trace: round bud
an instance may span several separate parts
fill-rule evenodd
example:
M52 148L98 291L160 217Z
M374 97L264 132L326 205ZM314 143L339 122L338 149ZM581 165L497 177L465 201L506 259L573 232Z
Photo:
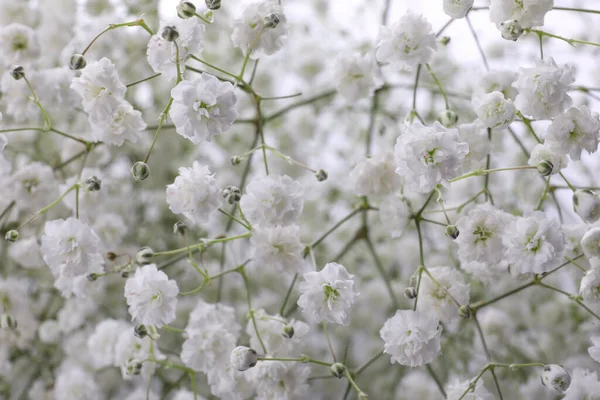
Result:
M186 224L182 221L179 221L175 223L173 227L173 233L176 234L185 235L186 232L188 228Z
M556 394L563 394L569 387L571 382L571 378L569 374L562 366L554 364L544 366L544 368L541 377L542 384Z
M113 252L109 252L106 254L106 258L110 261L114 261L117 257L117 254Z
M205 0L205 3L208 9L212 10L216 10L220 9L221 5L221 0Z
M515 41L523 34L524 30L518 20L508 20L500 23L500 29L502 38L509 40Z
M230 357L230 361L231 365L239 371L244 371L255 366L257 362L257 355L256 351L250 348L243 346L238 346L231 351Z
M161 33L161 37L165 40L169 42L173 42L177 39L179 38L179 34L176 28L177 27L170 25L172 26L168 26L164 27Z
M230 160L232 165L238 165L240 164L242 160L241 157L237 156L232 156Z
M121 277L124 278L128 278L133 270L133 266L132 264L128 264L122 269L121 270Z
M95 176L93 176L87 179L86 179L85 183L87 186L87 190L91 192L98 191L101 189L101 180Z
M416 288L411 286L404 289L404 296L409 299L413 299L417 298L418 294Z
M265 28L270 29L274 29L280 22L280 18L277 14L273 13L271 13L264 17L264 24Z
M241 198L241 190L237 187L233 186L229 186L223 190L222 194L223 198L227 201L227 203L231 205L235 204L239 202Z
M322 169L319 169L316 173L315 175L317 180L320 182L325 181L328 177L328 176L327 172Z
M176 8L178 17L182 19L186 19L190 18L194 16L196 12L196 7L192 2L186 1L181 1L177 6Z
M459 231L456 225L449 225L445 227L445 235L454 240L455 239L459 236Z
M8 329L13 330L13 331L17 329L18 324L16 320L12 315L8 314L2 314L2 316L0 316L0 328L3 329Z
M471 309L468 305L464 305L460 307L459 308L458 313L460 317L466 319L470 318L471 314Z
M213 12L212 10L208 10L203 13L203 18L207 20L210 23L214 22L213 21Z
M137 161L132 167L130 172L136 181L142 181L148 178L150 171L148 166L145 162Z
M552 172L554 167L553 163L547 160L543 160L538 164L536 168L539 173L543 176L548 176L553 173Z
M441 112L439 116L439 121L446 127L450 127L455 126L458 120L458 116L454 111L448 110L444 110L446 111Z
M23 66L15 66L10 70L10 74L15 80L19 80L25 77L25 71Z
M19 235L18 231L14 230L9 230L5 235L5 240L10 242L14 242L19 239Z
M285 325L283 329L282 335L286 338L291 339L294 335L295 331L293 326L289 325Z
M600 196L589 190L576 190L573 194L573 207L575 212L587 223L593 223L600 219Z
M143 365L141 361L131 358L126 364L126 374L129 375L138 375L141 373L142 367Z
M341 378L345 375L346 368L343 364L339 363L335 363L331 365L330 370L333 376L338 377L336 378Z
M443 46L444 46L448 45L451 40L451 38L447 36L444 36L439 39L439 43Z
M141 248L136 255L136 261L140 264L144 265L152 263L154 258L154 254L153 250L149 247L146 246Z
M69 63L69 68L72 70L80 70L86 67L87 63L85 58L83 55L79 54L75 54L71 56Z
M96 281L99 277L100 275L96 273L91 273L87 275L86 274L86 278L89 282L93 282Z
M142 339L148 335L148 331L145 325L141 324L139 325L137 325L134 329L134 336L138 337L138 338Z

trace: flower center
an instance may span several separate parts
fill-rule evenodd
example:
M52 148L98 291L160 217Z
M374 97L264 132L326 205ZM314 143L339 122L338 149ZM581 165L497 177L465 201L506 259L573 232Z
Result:
M338 290L333 288L329 285L324 285L323 290L325 294L326 300L326 301L333 300L335 301L339 296L339 294Z
M435 148L431 150L426 152L426 153L423 157L424 161L426 165L431 165L435 163L435 159L434 159L437 148Z
M493 236L492 232L488 231L482 227L478 226L473 232L473 235L477 236L474 243L485 242L485 241Z

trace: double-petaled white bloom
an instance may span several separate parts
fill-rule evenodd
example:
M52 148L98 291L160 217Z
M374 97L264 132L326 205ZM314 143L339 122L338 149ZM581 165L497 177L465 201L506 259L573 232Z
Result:
M529 28L533 26L543 26L545 14L551 10L554 4L554 0L491 0L489 14L490 20L498 26L501 23L508 20L517 20L523 28Z
M595 223L600 217L600 196L597 194L589 190L576 190L573 194L573 204L574 210L586 223Z
M380 29L376 53L377 60L382 63L390 63L393 68L401 70L411 70L415 68L420 64L428 63L437 49L436 37L431 24L422 16L409 11L390 27L382 26Z
M495 400L495 396L487 390L483 384L483 380L478 380L473 390L468 390L471 382L470 380L461 381L460 379L456 379L446 386L446 400ZM468 393L463 396L466 392Z
M585 273L581 280L579 294L585 301L597 303L600 302L600 260L597 258L592 258L591 263L592 267Z
M446 14L452 18L457 19L465 17L467 13L474 4L474 0L443 0L443 9Z
M287 19L283 12L282 7L274 0L266 0L259 3L254 3L249 5L244 9L239 18L234 20L231 39L235 47L240 48L245 55L251 50L250 57L254 59L258 58L263 55L271 55L280 50L283 46L287 37L288 31Z
M407 185L418 192L429 192L438 184L448 185L448 180L459 175L462 162L469 150L468 144L460 141L457 129L448 129L436 121L431 127L424 126L417 121L409 126L405 132L398 138L395 148L396 173L403 177Z
M409 207L405 199L401 199L394 195L387 196L380 204L378 213L380 221L384 229L389 232L392 238L396 238L401 236L405 230L410 220L411 212Z
M588 352L591 358L600 363L600 336L595 336L590 338L593 345L592 347L588 348Z
M600 258L600 227L596 227L587 231L584 235L581 240L581 246L587 258Z
M209 141L215 136L227 131L233 124L238 115L236 110L237 98L232 84L228 82L222 82L212 75L203 72L198 78L192 81L184 80L177 84L170 92L174 102L169 112L178 133L195 144L205 141Z
M45 207L48 203L48 199L55 198L57 190L57 181L54 175L54 171L49 165L39 162L33 162L18 169L16 169L6 184L7 188L4 197L17 201L18 207L22 210L36 210Z
M169 205L171 211L176 214L182 214L194 224L206 223L210 217L222 204L221 192L214 178L214 174L210 173L209 167L201 165L198 161L195 160L191 168L183 167L179 168L179 174L175 179L174 183L167 186L166 191L166 200Z
M457 220L456 225L460 233L455 242L458 246L458 256L462 264L475 261L489 265L491 267L501 262L504 251L502 237L509 219L508 215L489 204L477 205L477 206L469 211L467 215L463 215Z
M120 146L124 144L125 140L135 143L141 138L141 132L146 128L146 124L143 119L140 111L134 109L132 105L127 101L123 99L112 98L107 100L105 104L106 108L101 113L91 112L89 115L89 121L92 128L91 135L91 139L97 142L101 142L112 145Z
M361 56L358 52L351 55L342 55L337 58L334 65L334 77L335 87L348 102L354 102L361 99L371 97L375 89L381 87L381 80L379 70L372 53L368 53Z
M148 43L147 56L148 62L154 71L163 75L173 80L177 78L177 62L179 62L181 72L185 69L185 63L192 55L197 54L202 51L205 31L205 27L198 18L191 18L187 19L179 19L173 24L161 23L157 34L153 35ZM162 37L162 32L168 26L175 29L178 34L177 38L173 41L169 41Z
M298 304L302 309L302 311L310 314L317 322L324 321L341 324L347 326L350 321L350 311L359 294L354 288L354 276L348 273L345 267L336 263L328 263L322 270L317 272L313 271L305 273L303 276L304 281L299 285L299 289L302 294L298 300Z
M543 385L556 394L564 394L569 387L571 383L571 377L564 367L560 365L555 364L545 365L541 374L541 380Z
M387 320L380 331L380 335L385 343L384 348L384 352L390 354L392 363L396 362L402 365L413 367L421 366L432 362L440 352L441 348L440 340L442 329L437 318L425 312L408 310L398 310L394 316Z
M504 258L511 265L511 272L518 274L532 273L537 274L547 272L556 267L562 262L565 246L564 234L560 225L556 220L548 218L543 212L535 211L528 215L514 218L507 226L503 238L503 243L506 249Z
M248 371L250 381L255 385L257 394L256 400L283 399L299 399L312 398L312 394L307 380L310 374L311 369L305 365L300 363L296 363L273 361L259 363L254 369Z
M356 165L350 173L350 179L352 183L353 192L361 196L386 195L394 192L402 185L402 178L395 173L394 156L392 152L387 152L377 157L365 158Z
M520 68L518 80L513 85L520 91L515 100L516 107L525 115L537 119L550 119L559 115L572 104L572 99L567 93L575 79L574 76L574 67L567 65L560 67L555 63L553 59L538 61L536 67Z
M243 195L240 201L240 206L248 220L254 225L288 225L294 223L303 210L303 197L304 189L298 182L286 175L268 175L268 176L256 179L249 183L246 189L246 194Z
M51 270L54 277L73 278L91 273L102 272L104 261L101 246L101 240L91 228L79 220L71 217L66 220L59 219L46 222L42 238L41 250L44 260Z
M41 53L41 46L37 32L28 26L17 23L13 23L0 29L0 54L2 54L2 59L0 63L6 67L10 67L16 65L27 65L38 61Z
M538 143L531 152L528 164L532 166L538 166L541 162L546 161L552 163L552 169L550 173L553 174L559 173L562 169L566 167L568 163L568 159L564 155L562 151L555 147L551 146L550 147L547 142L542 144Z
M300 241L300 228L296 225L291 225L287 226L258 226L253 230L250 242L253 251L252 261L247 267L249 273L259 270L264 271L273 269L284 274L292 275L303 272L305 264L302 255L304 247Z
M176 315L177 297L179 290L177 284L174 280L170 280L164 272L158 270L155 264L149 264L137 269L134 275L127 280L125 286L125 295L132 320L139 324L160 326L167 324L175 320Z
M580 160L582 151L585 150L590 154L596 152L599 144L600 126L600 122L597 113L591 113L587 106L582 106L569 108L567 111L557 116L548 128L544 137L547 144L558 152L569 155L573 160Z
M490 93L475 97L472 102L478 117L477 123L486 128L504 128L512 123L516 116L516 108L511 99L506 99L503 93L498 91L495 91Z
M71 88L81 96L84 110L90 114L95 113L102 115L110 114L114 107L112 105L110 100L119 100L123 99L126 91L126 86L120 82L115 66L108 58L104 57L98 61L90 62L83 70L81 76L74 78L71 84Z
M450 267L434 267L428 269L429 273L433 276L433 280L427 273L423 272L421 276L421 282L419 292L419 299L417 311L423 311L431 314L446 324L452 324L459 319L458 306L455 301L462 305L468 304L469 300L469 284L465 283L464 279L458 270Z
M91 363L94 368L99 369L115 364L115 348L119 335L126 330L134 330L129 324L121 320L105 319L96 326L93 332L89 337L87 341L87 348L91 357Z

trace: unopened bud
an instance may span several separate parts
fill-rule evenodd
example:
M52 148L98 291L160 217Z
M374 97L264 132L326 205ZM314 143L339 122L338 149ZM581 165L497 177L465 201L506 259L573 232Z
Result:
M241 198L241 190L237 187L233 186L229 186L223 190L222 194L223 198L227 201L227 203L231 205L235 204L239 202Z
M139 325L137 325L134 329L134 336L138 337L138 338L142 339L148 335L148 331L145 325L141 324Z
M187 19L193 17L196 13L196 7L192 2L186 1L181 1L177 6L176 8L178 17L183 19Z
M179 38L179 33L176 28L177 27L170 25L172 26L165 26L162 31L161 35L163 39L169 42L173 42Z
M5 240L10 242L14 242L18 240L19 236L19 235L18 231L14 230L9 230L5 235Z
M271 13L264 17L264 24L265 28L272 29L274 29L280 22L280 18L277 14L273 13Z
M446 110L442 112L441 112L439 116L439 121L446 127L450 127L455 126L458 120L458 116L454 111L450 110Z
M173 227L173 233L176 234L185 235L187 231L188 227L183 221L179 221L175 223Z
M333 376L338 378L342 378L345 374L346 368L343 364L339 363L335 363L331 365L330 370Z
M142 367L143 366L142 362L136 359L130 359L126 364L126 374L129 375L138 375L141 373Z
M203 18L209 22L210 23L214 22L213 21L213 12L212 10L208 10L203 13Z
M320 182L325 181L328 177L328 176L327 172L322 169L319 169L316 173L315 175L317 180Z
M232 156L230 160L231 164L235 166L235 165L239 165L241 162L241 157L237 156Z
M221 5L221 0L205 0L205 3L208 9L212 10L216 10L220 9Z
M544 368L541 377L542 384L556 394L564 394L569 387L571 383L571 379L570 375L562 366L554 364L544 366Z
M80 70L86 67L87 63L85 58L83 55L79 54L75 54L71 56L69 63L69 68L72 70Z
M417 288L410 286L404 289L404 296L409 299L413 299L417 298L418 294L416 289Z
M10 74L15 80L19 80L25 77L25 71L23 66L15 66L10 70Z
M554 167L553 163L547 160L543 160L538 164L536 168L539 173L543 176L547 176L551 174L554 168Z
M86 274L86 279L90 282L92 282L96 281L99 277L100 275L97 273L91 273L87 275Z
M98 191L101 189L101 180L95 176L89 177L91 178L86 179L85 183L87 186L87 190L91 192Z
M110 261L112 261L116 260L117 256L117 254L113 252L109 252L106 254L106 258Z
M290 339L294 336L295 331L293 326L289 325L285 325L283 329L283 330L282 334L285 338Z
M145 162L137 161L132 167L130 172L136 181L142 181L148 178L150 171L148 166Z
M500 29L502 38L509 40L516 41L524 32L523 28L518 20L508 20L500 23Z
M8 314L2 314L2 316L0 316L0 327L1 329L5 329L16 330L18 326L18 324L16 320L12 315Z
M127 264L121 271L120 273L122 278L128 278L133 270L133 265L131 264Z
M470 318L471 314L471 309L468 305L464 305L459 307L458 312L459 316L466 319Z
M444 36L439 39L439 43L443 46L444 46L448 45L451 40L451 38L447 36Z
M257 355L256 351L250 348L243 346L238 346L231 351L230 357L230 361L231 365L239 371L244 371L255 366L257 362Z
M146 246L141 248L136 255L136 261L140 264L144 265L149 264L151 264L154 258L154 253L152 249L151 248Z
M456 226L457 225L448 225L447 227L446 225L445 233L448 237L454 240L455 239L458 237L460 232Z

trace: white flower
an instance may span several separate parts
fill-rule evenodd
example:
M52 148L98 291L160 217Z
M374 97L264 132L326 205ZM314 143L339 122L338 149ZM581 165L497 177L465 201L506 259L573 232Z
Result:
M440 341L442 329L437 318L424 312L408 310L398 310L394 316L387 320L380 331L380 335L385 343L384 348L384 352L390 354L392 363L396 362L402 365L413 367L421 366L432 362L440 352L441 348Z
M107 58L102 58L101 60L88 63L78 78L74 78L71 84L71 88L81 96L84 110L90 114L95 113L100 118L112 114L114 108L109 100L123 100L126 90L126 86L121 83L118 76L115 65Z
M375 89L379 88L381 85L379 70L372 53L368 53L362 56L358 52L351 55L342 55L337 57L334 66L334 83L336 88L347 102L354 102L363 98L367 98L372 96Z
M526 68L520 68L518 80L513 85L520 91L515 100L516 107L525 115L537 119L550 119L559 115L572 104L572 99L567 93L570 88L569 86L574 82L574 68L568 65L559 68L553 59L543 61L537 61L536 67Z
M274 175L269 175L262 178L255 179L246 186L246 193L242 197L239 204L248 220L254 225L288 225L294 223L303 210L303 197L304 189L299 183L288 176Z
M443 0L443 9L446 14L452 18L457 19L464 18L474 3L474 0Z
M458 176L462 162L469 150L468 144L459 141L458 129L448 129L436 121L431 128L416 122L408 127L407 131L398 138L395 148L396 173L403 176L409 186L413 189L420 192L429 192L438 184L449 185L448 180Z
M40 250L40 245L35 237L25 237L20 239L16 242L11 244L11 245L8 249L8 255L12 260L23 268L32 269L37 269L43 266L44 264Z
M250 58L256 59L263 55L271 55L279 51L283 46L287 37L288 31L287 19L283 12L282 7L274 0L266 0L259 3L254 3L249 5L244 9L239 18L234 20L231 38L234 46L241 49L245 56L251 48ZM272 28L265 26L265 19L277 19L277 25Z
M222 82L210 74L203 73L193 81L183 80L170 91L173 101L169 114L172 119L178 133L195 144L205 141L209 141L215 136L226 132L233 124L238 115L236 110L237 98L232 84L228 82Z
M568 389L571 382L571 378L569 374L562 366L554 364L544 366L541 376L541 380L543 385L556 394L564 394L567 389Z
M288 226L257 226L253 231L250 241L253 251L252 261L247 272L251 273L257 270L272 270L293 276L294 274L303 272L304 268L304 263L302 254L304 247L300 241L299 234L300 228L296 225L290 225Z
M562 262L565 245L564 234L560 225L556 220L547 218L543 212L535 211L526 216L514 218L507 226L503 238L503 243L506 249L505 256L506 261L511 265L511 272L519 274L530 273L539 274L547 272L556 267Z
M548 128L544 137L547 144L563 154L569 154L572 160L580 160L582 151L585 150L591 154L596 152L599 144L600 125L600 121L596 113L592 114L587 107L585 105L578 107L573 107L556 117Z
M600 196L592 191L586 190L576 190L573 194L573 204L574 210L586 223L595 223L600 217Z
M151 357L159 360L165 358L155 345L151 354L152 339L148 336L141 339L134 336L134 328L131 327L120 332L117 338L114 349L114 366L120 368L123 380L132 380L132 376L127 373L127 364L132 359L141 360L145 360ZM144 362L141 373L142 377L149 378L153 372L156 364L152 362Z
M600 257L600 227L596 227L587 231L584 235L581 240L581 246L585 255L589 258Z
M395 173L394 156L391 150L378 157L365 158L354 167L350 173L350 178L353 188L353 192L361 196L387 195L397 190L401 186L402 180L400 176Z
M127 140L135 144L141 137L141 132L145 130L146 126L140 111L135 110L130 103L123 99L110 98L105 101L103 112L99 113L93 112L89 114L89 121L92 128L91 135L91 139L96 142L101 142L112 145L121 146Z
M148 44L147 55L148 62L152 68L156 73L160 73L172 80L177 79L177 47L179 51L179 60L181 73L185 68L185 63L192 55L200 53L203 48L203 44L205 28L198 18L190 18L188 19L179 19L173 24L168 25L174 27L180 36L171 43L162 37L162 33L167 24L161 22L159 29L156 34L152 36Z
M513 122L516 116L516 108L511 99L505 99L504 94L498 91L494 91L474 98L472 102L478 117L477 123L486 128L505 128Z
M56 198L57 184L53 169L49 165L39 162L33 162L15 170L8 183L8 187L4 195L9 198L16 200L18 205L19 209L36 211L48 205L50 199Z
M257 362L257 355L256 351L250 348L243 346L238 346L231 351L230 360L233 367L240 371L244 371L255 366Z
M555 174L560 172L564 168L567 166L568 162L562 151L558 151L558 149L554 147L548 145L547 141L546 143L542 144L538 143L531 152L528 164L532 166L537 166L543 161L549 161L552 165L552 169L551 174Z
M600 392L600 382L598 379L597 372L592 371L580 368L576 368L572 371L571 378L571 382L569 387L565 393L566 396L561 399L563 400L597 400Z
M25 65L36 62L40 59L41 47L37 32L28 26L17 23L13 23L0 29L0 54L2 54L2 61L0 61L5 67L11 67L15 65Z
M93 273L103 272L104 261L101 249L101 240L91 228L79 220L71 217L66 220L59 219L46 222L41 242L41 250L44 260L51 270L54 277L72 278Z
M115 348L119 335L126 330L129 329L133 330L129 324L124 321L111 319L105 319L96 326L93 333L89 337L87 341L87 347L91 358L91 362L95 369L99 369L116 364L115 363Z
M543 26L545 14L551 10L554 4L554 0L491 0L489 12L490 21L494 22L497 26L501 23L507 20L515 20L519 21L523 28L530 28L533 26Z
M81 368L74 365L64 367L57 377L54 386L54 398L64 400L100 400L104 398L104 394L101 386L96 385L94 377L90 374L86 372Z
M597 258L593 258L591 263L592 267L586 272L582 278L580 285L579 294L585 301L594 302L600 302L600 266Z
M421 276L421 281L418 295L419 299L417 307L417 311L427 312L434 316L446 324L451 325L459 319L457 302L461 305L465 305L469 303L469 284L465 284L464 279L458 270L450 267L434 267L428 269L429 273L434 277L435 281L430 278L429 274L423 272Z
M298 304L302 309L303 312L309 312L316 322L325 321L340 324L347 326L350 320L350 311L359 294L354 288L354 276L348 273L345 267L336 263L328 263L321 271L317 272L313 271L303 274L304 281L299 285L299 289L302 294L298 300Z
M125 286L125 295L129 308L129 312L135 322L139 324L161 326L169 323L175 320L176 316L177 296L179 292L177 284L174 280L169 280L167 275L163 272L158 270L155 264L149 264L137 269L134 275L127 279Z
M185 340L182 347L181 358L185 365L197 371L208 373L218 363L224 362L224 360L229 360L231 349L236 346L237 337L225 326L218 324L214 326L207 326L200 331L196 331Z
M274 361L260 363L248 373L250 381L254 383L257 393L256 400L286 399L301 399L312 398L307 381L311 371L309 367L300 363L291 363Z
M516 72L509 70L491 70L483 75L478 84L474 90L474 96L479 96L483 94L488 94L497 91L501 92L506 99L514 100L518 93L517 89L512 85L517 79L518 75Z
M600 363L600 336L593 336L595 337L591 337L591 339L593 346L589 348L588 347L588 352L591 358Z
M466 173L482 167L486 165L486 160L487 156L490 152L490 141L488 137L487 129L482 128L480 125L473 123L461 124L457 126L459 133L459 140L468 144L469 150L462 163L462 170Z
M469 390L469 386L471 382L470 380L462 381L460 379L456 379L451 383L449 383L446 389L446 393L447 395L446 400L456 400L460 399L465 400L495 400L495 396L487 390L483 384L483 380L478 380L473 391ZM466 392L468 393L464 397L460 397Z
M436 37L429 22L422 16L409 11L390 27L382 26L380 29L376 53L376 57L379 62L391 64L393 68L401 70L403 69L412 70L420 64L428 63L431 59L437 47Z
M405 200L392 195L387 197L380 203L378 212L380 221L385 231L389 232L392 238L397 238L401 236L409 223L411 212Z
M214 178L214 174L210 173L209 167L201 165L198 161L195 160L191 168L183 167L179 168L179 174L175 179L174 183L166 187L166 200L171 211L176 214L182 214L194 224L207 223L211 215L222 205L221 192Z

